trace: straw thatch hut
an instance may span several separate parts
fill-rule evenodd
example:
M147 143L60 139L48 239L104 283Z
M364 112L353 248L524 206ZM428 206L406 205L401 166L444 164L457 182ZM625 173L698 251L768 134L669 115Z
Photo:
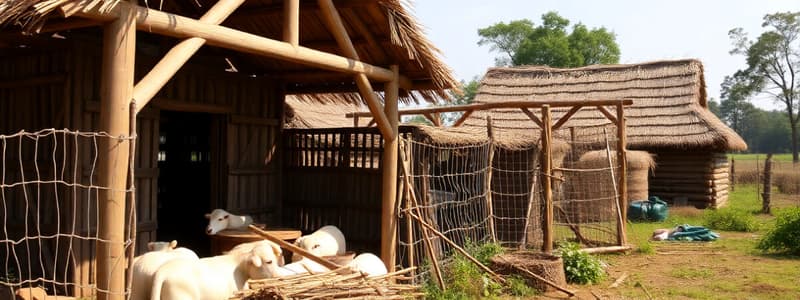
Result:
M656 195L668 201L686 202L700 207L724 205L728 194L728 169L725 152L747 149L745 142L708 110L706 90L702 64L696 60L676 60L624 65L600 65L571 69L560 69L534 66L490 69L483 79L475 99L476 103L493 103L511 101L542 101L616 99L633 99L633 105L625 108L628 149L648 151L656 156L656 166L649 183L650 195ZM490 111L473 113L464 123L463 127L484 127L486 115L491 115L498 131L529 133L537 127L521 111L510 109L497 109ZM564 126L576 128L575 133L565 132L560 133L561 139L595 140L597 144L604 144L602 127L609 125L607 119L596 108L584 108L572 117ZM554 120L566 113L566 109L553 109Z
M407 9L397 0L365 1L292 1L272 0L242 1L212 0L134 1L8 0L0 5L0 122L0 135L46 128L63 128L83 132L107 131L113 135L128 135L130 100L136 100L136 155L132 179L136 185L137 241L140 251L150 241L177 238L181 244L207 254L204 213L215 207L253 216L257 222L299 228L303 221L316 218L309 208L285 210L294 204L291 177L284 176L284 157L296 157L284 151L299 150L281 146L285 95L299 94L309 108L324 103L362 102L362 94L366 102L381 105L373 90L384 91L387 112L395 108L398 96L404 102L435 101L457 83ZM75 234L103 239L106 228L65 211L64 207L81 206L71 212L98 211L97 207L77 200L91 198L97 190L79 190L53 199L50 192L37 194L41 201L26 201L21 189L4 189L4 241L18 240L34 225L42 236L70 229ZM33 271L43 274L17 274L23 278L36 278L45 274L69 274L64 278L50 278L76 296L91 296L96 276L123 273L95 266L95 246L69 235L71 247L52 247L53 238L36 244L57 260ZM126 179L114 181L111 172L92 172L92 144L73 145L82 154L66 170L73 170L81 183L90 178L119 185L113 189L124 190ZM34 161L8 152L4 157L6 183L24 180L11 165L33 170ZM379 184L377 192L357 197L365 209L387 209L380 201L394 192L381 193ZM390 229L373 226L382 222L380 214L366 226L355 227L381 237ZM346 170L380 179L382 172L373 165ZM153 74L159 78L141 87L144 76L157 64L161 69ZM339 222L360 221L361 210L351 210ZM391 130L397 123L383 115L381 130ZM54 174L57 168L41 164L38 174ZM321 210L340 205L332 200L312 209ZM26 144L13 153L26 153L34 147ZM98 280L97 288L109 290L108 281ZM100 149L100 163L109 160ZM49 145L37 144L42 154ZM101 220L108 215L102 211L97 214ZM135 14L136 19L126 19L127 13ZM383 140L369 140L375 146Z

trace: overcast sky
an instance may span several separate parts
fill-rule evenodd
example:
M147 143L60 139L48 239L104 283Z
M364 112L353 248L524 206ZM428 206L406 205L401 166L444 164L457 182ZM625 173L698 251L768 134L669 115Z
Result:
M800 11L800 0L706 0L638 1L608 0L604 1L550 0L492 0L417 0L412 2L412 8L432 42L443 51L443 60L452 68L458 80L468 80L476 76L482 76L488 68L494 66L494 57L501 54L489 51L489 46L478 46L477 29L490 26L496 23L526 18L530 19L537 25L541 24L541 15L549 11L555 11L573 23L581 22L590 28L603 26L615 33L621 52L620 63L634 63L665 59L696 58L703 61L709 96L719 100L719 87L724 77L746 66L743 56L730 56L731 42L727 34L731 28L743 27L750 37L754 37L762 31L763 16L768 13L792 11ZM763 96L755 99L754 104L766 108L780 108L771 100Z

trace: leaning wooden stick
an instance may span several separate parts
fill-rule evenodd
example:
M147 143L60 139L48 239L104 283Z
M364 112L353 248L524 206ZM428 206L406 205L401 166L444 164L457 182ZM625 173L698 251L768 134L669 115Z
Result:
M269 233L254 225L248 225L249 229L253 232L263 237L272 242L276 243L283 248L287 249L294 253L307 258L329 269L333 270L342 268L342 266L320 257L313 254L303 249L276 237ZM347 269L346 268L345 272L354 272L354 271Z
M575 295L575 292L562 287L555 283L532 272L526 269L509 262L501 256L497 256L506 262L511 266L517 270L523 272L532 277L569 295L571 297Z

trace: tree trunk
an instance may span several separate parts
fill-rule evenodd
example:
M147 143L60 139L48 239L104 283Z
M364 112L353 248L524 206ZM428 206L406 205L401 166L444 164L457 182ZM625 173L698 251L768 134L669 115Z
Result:
M791 114L790 116L790 120L791 136L793 164L798 164L799 161L800 163L800 158L798 155L798 138L797 123L798 123L796 118L792 118Z
M771 213L771 197L772 175L772 153L768 153L765 163L764 172L764 178L763 182L764 190L762 196L762 212L767 214Z

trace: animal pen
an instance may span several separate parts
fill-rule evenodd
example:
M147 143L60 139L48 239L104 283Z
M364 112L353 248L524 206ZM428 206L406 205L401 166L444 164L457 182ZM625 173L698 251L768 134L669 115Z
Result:
M365 247L377 248L390 269L394 267L395 223L397 168L398 102L433 101L457 83L401 1L307 0L176 0L155 4L151 1L8 0L0 8L0 72L0 114L2 222L0 292L3 298L24 287L39 285L52 294L122 300L129 292L126 282L132 255L143 250L146 242L178 236L179 245L207 248L199 241L180 240L193 235L198 211L218 207L249 216L270 226L302 227L324 210L303 206L305 199L294 199L296 186L286 178L300 178L307 167L289 164L283 143L283 105L286 95L300 94L313 103L365 102L377 121L380 148L380 166L354 167L350 174L368 177L380 187L360 196L373 201L352 205L379 211L370 221ZM325 208L334 204L316 203Z
M463 111L461 118L450 128L415 126L411 135L403 138L400 147L401 198L399 215L402 224L398 227L399 253L398 263L406 266L437 265L437 261L446 259L459 248L486 242L498 242L507 247L526 248L552 252L555 241L571 241L579 243L589 251L615 251L626 249L625 216L627 201L627 175L625 143L624 106L631 104L629 100L610 101L522 102L485 105L481 104L423 109L401 110L400 115L422 114L436 125L439 113ZM523 110L539 128L526 136L507 135L502 128L493 126L493 118L505 110ZM583 128L569 126L571 117L585 107L595 107L609 119L605 125ZM485 115L487 122L485 130L475 130L458 127L469 115ZM588 153L601 153L603 164L582 165L581 158ZM349 113L347 117L369 117L368 113Z

